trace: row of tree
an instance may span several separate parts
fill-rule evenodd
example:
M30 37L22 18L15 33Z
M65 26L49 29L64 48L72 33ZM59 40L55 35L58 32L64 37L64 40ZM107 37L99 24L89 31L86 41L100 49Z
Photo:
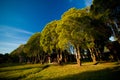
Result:
M116 29L112 28L116 26L115 22L116 23L118 23L120 18L120 1L116 0L106 0L108 1L102 0L93 0L93 4L89 7L82 9L71 8L62 15L60 20L56 20L52 21L46 25L42 32L34 33L36 34L32 35L26 44L22 45L11 53L10 55L15 57L19 58L19 62L25 62L34 63L41 62L39 63L50 62L56 62L60 64L63 62L72 61L77 61L77 65L81 65L81 61L82 61L85 59L91 60L95 63L97 63L97 61L103 60L108 57L104 55L104 47L107 46L109 50L117 60L120 59L120 52L119 47L120 49L119 38L120 34L118 29ZM115 33L115 35L114 36L118 39L114 42L110 42L109 39L113 34L113 30ZM115 48L117 45L117 49Z

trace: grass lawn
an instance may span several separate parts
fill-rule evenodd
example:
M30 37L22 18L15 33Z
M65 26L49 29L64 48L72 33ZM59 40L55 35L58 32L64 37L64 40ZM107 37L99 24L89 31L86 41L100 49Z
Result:
M0 67L0 80L120 80L120 64L117 64L117 62L110 62L108 63L100 63L97 65L92 65L92 63L82 63L84 64L80 67L75 64L71 64L63 65L62 66L50 64L48 65L32 64L16 65L4 67Z

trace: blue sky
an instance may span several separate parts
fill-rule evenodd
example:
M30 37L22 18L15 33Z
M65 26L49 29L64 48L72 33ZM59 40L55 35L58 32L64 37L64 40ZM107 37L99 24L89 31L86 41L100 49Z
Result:
M21 44L25 44L27 40L28 40L30 36L36 32L38 32L42 31L42 30L47 23L53 20L58 20L64 12L73 7L79 8L83 8L90 5L92 2L92 0L0 0L0 53L9 53L15 49Z

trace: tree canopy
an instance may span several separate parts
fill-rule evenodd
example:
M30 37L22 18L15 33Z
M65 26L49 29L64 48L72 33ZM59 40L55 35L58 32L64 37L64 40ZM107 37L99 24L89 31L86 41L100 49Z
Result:
M104 50L104 46L109 42L109 39L112 34L112 32L111 28L114 26L116 26L116 24L111 24L111 21L115 22L114 21L114 19L118 19L116 20L119 21L119 16L120 9L119 11L120 5L120 1L114 0L107 0L109 1L101 0L93 0L93 4L88 8L80 9L72 8L67 11L63 13L60 20L55 20L48 23L42 31L40 34L40 32L36 33L30 37L30 38L27 42L27 43L20 47L12 53L19 54L17 51L25 53L26 56L30 58L32 57L36 62L36 58L39 58L44 56L44 58L39 59L39 61L41 60L43 61L48 60L48 57L53 57L54 55L54 58L59 56L58 62L59 60L62 61L64 61L61 59L65 58L66 58L65 52L72 47L74 48L70 51L73 51L76 56L76 60L79 65L81 65L81 61L85 55L86 54L82 53L82 49L84 51L85 49L88 50L88 55L90 52L91 59L92 57L93 62L95 62L99 61ZM62 58L62 57L60 58L61 54L63 56L64 53L64 57ZM57 56L53 53L60 54ZM112 27L109 26L110 24Z

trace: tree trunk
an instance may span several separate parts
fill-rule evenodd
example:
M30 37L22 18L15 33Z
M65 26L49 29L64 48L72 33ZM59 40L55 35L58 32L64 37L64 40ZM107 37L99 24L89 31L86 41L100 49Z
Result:
M57 61L59 64L59 53L57 53Z
M89 49L91 56L93 63L96 64L97 63L95 53L94 48L89 48Z
M81 55L79 46L77 46L76 51L76 57L77 63L80 67L81 65Z
M57 54L57 58L58 64L61 64L62 62L62 51L61 51Z
M95 49L96 56L96 60L99 61L100 61L100 55L101 53L99 49Z
M48 58L48 63L51 63L51 59L49 55Z
M67 56L65 54L64 58L64 62L67 63Z
M22 57L23 56L19 55L19 63L22 63L23 59L22 61Z
M27 57L27 61L26 62L27 64L30 63L30 59L31 58Z
M65 50L63 54L63 60L66 64L67 63L68 55L67 51Z
M39 53L38 56L38 61L41 65L41 57Z
M34 63L36 64L38 60L38 56L35 56L35 60Z

